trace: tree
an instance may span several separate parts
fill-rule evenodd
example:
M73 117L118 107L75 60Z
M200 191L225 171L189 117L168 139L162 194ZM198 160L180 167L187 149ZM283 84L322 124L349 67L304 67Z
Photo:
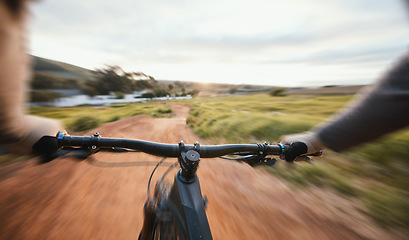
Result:
M111 92L115 92L130 93L136 90L151 89L158 85L157 81L152 77L143 73L139 72L135 72L127 73L121 68L117 66L107 66L106 68L97 70L97 80L92 82L88 85L95 88L98 94L105 95L109 94Z
M93 87L97 90L99 94L106 95L110 92L115 92L130 93L135 90L135 85L133 84L133 80L131 80L130 75L126 73L123 69L117 66L107 66L107 68L97 70L98 74L97 75L97 80L92 83L92 87Z
M158 84L154 81L150 80L137 80L139 81L134 81L135 90L152 89Z

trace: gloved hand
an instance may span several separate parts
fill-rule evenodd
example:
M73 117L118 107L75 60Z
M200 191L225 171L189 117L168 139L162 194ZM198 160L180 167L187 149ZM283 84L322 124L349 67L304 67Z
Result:
M324 149L325 147L315 134L314 132L305 132L307 133L294 134L290 135L286 135L281 138L281 144L290 145L290 147L287 152L284 159L288 162L292 162L298 157L305 154L307 155L316 153Z
M41 155L49 155L53 153L58 150L58 142L56 137L54 136L43 136L34 144L32 149L33 151L33 153Z
M40 163L46 163L54 159L59 156L55 154L58 149L58 141L56 137L54 136L43 136L34 144L32 149L33 153L39 155L40 159Z

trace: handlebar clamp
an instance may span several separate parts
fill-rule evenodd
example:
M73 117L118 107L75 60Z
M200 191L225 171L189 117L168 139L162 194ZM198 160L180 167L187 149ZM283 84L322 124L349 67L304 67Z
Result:
M199 163L200 159L200 155L198 151L200 149L200 145L197 141L194 146L194 150L185 151L187 150L183 141L182 140L179 144L180 154L178 158L179 163L181 167L181 176L183 181L188 182L192 181L194 179Z

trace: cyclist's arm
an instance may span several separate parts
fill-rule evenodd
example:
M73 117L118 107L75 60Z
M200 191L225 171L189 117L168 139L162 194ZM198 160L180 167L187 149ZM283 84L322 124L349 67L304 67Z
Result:
M55 135L57 131L61 129L60 124L56 121L43 118L25 115L24 106L25 101L27 80L29 79L29 57L26 53L25 43L26 39L26 34L24 20L24 16L15 13L3 0L0 3L0 107L0 144L19 147L12 149L19 153L30 153L32 145L44 135Z
M296 146L292 146L286 154L286 161L293 161L295 157L305 153L310 154L318 151L327 148L337 151L342 151L358 145L364 143L374 140L386 134L405 127L409 125L409 54L406 54L395 66L374 85L367 88L361 93L360 97L347 108L340 112L331 120L323 124L311 132L282 136L282 144L291 144L297 142L303 143Z
M342 151L362 143L369 142L386 134L405 127L409 125L409 54L406 54L395 66L374 85L369 88L365 89L364 95L351 106L340 113L331 121L320 127L314 132L315 136L322 144L331 149L337 151Z

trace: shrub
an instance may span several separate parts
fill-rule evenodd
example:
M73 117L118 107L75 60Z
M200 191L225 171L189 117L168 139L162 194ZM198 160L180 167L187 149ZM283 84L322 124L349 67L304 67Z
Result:
M283 88L276 88L270 91L270 93L271 96L283 96L287 95L285 93L285 89Z
M165 114L171 113L174 111L170 108L166 107L160 107L157 111L158 113Z
M70 130L77 131L84 131L89 130L95 128L99 125L99 121L97 118L89 116L84 116L79 118L78 118L74 121L68 126Z
M116 94L115 95L116 99L124 99L125 96L124 93L123 93L119 91L118 91L114 93Z
M158 89L154 89L153 93L155 97L164 97L170 95L169 92L162 88L156 88Z
M141 98L154 98L155 96L156 95L152 92L146 92L148 93L143 93L141 96Z
M122 118L118 115L116 115L114 116L107 121L108 122L113 122L121 119Z
M173 112L173 110L172 109L165 106L161 106L158 108L152 109L152 111L150 115L155 118L164 117L168 117L172 116L169 114Z

